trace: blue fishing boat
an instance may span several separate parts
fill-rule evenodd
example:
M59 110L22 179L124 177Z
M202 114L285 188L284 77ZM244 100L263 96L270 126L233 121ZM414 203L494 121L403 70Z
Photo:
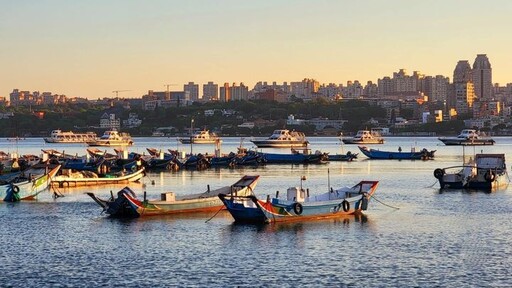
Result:
M292 153L261 153L263 159L265 163L270 164L311 164L326 163L328 160L328 154L317 151L313 154L310 153L310 149L305 149L301 152L297 151L299 150L292 149Z
M353 153L349 151L345 154L340 154L328 155L328 160L331 161L340 161L349 162L355 160L353 159L357 159L358 153Z
M356 214L361 212L367 210L369 201L378 186L378 181L362 181L351 187L344 187L335 190L331 188L328 192L317 195L310 195L309 189L305 189L297 187L288 188L287 192L286 199L280 199L277 191L276 197L271 199L269 194L265 200L258 199L255 195L243 196L230 196L219 194L219 197L235 220L235 222L254 223L265 223L276 222L299 221L340 217L346 215ZM306 179L302 176L301 181Z
M371 159L394 159L405 160L403 159L412 160L429 160L434 158L434 154L436 150L429 151L425 148L417 152L415 151L407 152L403 152L399 146L399 151L395 152L389 151L383 151L375 149L369 149L364 146L358 146L361 152L366 156Z

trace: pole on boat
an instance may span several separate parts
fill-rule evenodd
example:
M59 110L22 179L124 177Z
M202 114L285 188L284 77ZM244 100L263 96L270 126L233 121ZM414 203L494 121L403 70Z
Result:
M328 191L332 190L331 189L330 180L330 172L329 167L327 171L328 175Z
M192 157L193 150L192 152L193 142L193 128L194 118L192 118L191 121L190 136L190 154Z

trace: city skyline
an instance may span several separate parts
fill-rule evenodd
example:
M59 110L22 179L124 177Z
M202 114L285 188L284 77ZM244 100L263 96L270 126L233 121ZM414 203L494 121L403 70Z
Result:
M0 13L0 35L3 39L0 56L0 96L5 97L15 88L30 91L48 91L73 97L85 97L91 99L115 96L114 90L131 90L119 93L119 97L138 98L149 90L164 91L167 84L172 83L171 90L181 90L190 80L200 85L212 81L218 84L242 82L251 88L259 81L283 83L312 78L322 83L344 84L348 81L373 82L403 68L409 72L416 71L429 75L443 75L453 80L453 72L459 60L468 60L472 66L477 54L487 54L492 64L492 82L503 85L512 82L512 71L506 71L512 59L507 50L511 41L506 36L511 23L507 14L512 6L510 1L493 1L484 5L479 1L430 1L425 3L404 1L366 1L359 3L344 1L262 1L249 3L233 1L152 1L147 3L140 1L89 1L84 3L51 0L17 2L3 1Z

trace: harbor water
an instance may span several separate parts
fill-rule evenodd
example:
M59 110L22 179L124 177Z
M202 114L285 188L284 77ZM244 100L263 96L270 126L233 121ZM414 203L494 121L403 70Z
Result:
M492 192L454 190L440 191L433 175L434 169L462 164L463 155L470 156L476 153L503 153L512 162L512 138L496 136L496 145L471 147L445 146L434 137L388 137L384 145L370 145L371 148L394 151L426 148L435 151L435 160L369 160L359 152L358 160L314 165L269 165L257 167L218 168L201 171L151 172L139 183L129 185L140 197L145 190L149 198L159 198L161 193L170 191L183 195L206 191L207 184L213 189L234 183L243 175L262 175L255 192L258 196L275 195L276 191L285 192L288 187L304 185L312 195L325 192L331 187L352 186L363 180L379 180L379 186L364 215L312 222L262 225L237 225L227 212L149 217L134 219L112 219L101 213L102 209L84 193L90 191L107 198L125 185L57 189L65 197L53 198L53 190L40 194L38 200L18 203L0 203L0 233L3 245L0 256L3 271L0 275L0 287L301 287L495 287L512 286L512 224L512 186ZM0 152L41 155L41 149L52 149L71 154L83 155L87 146L80 144L45 144L42 138L30 138L14 142L0 139ZM195 153L214 153L213 145L182 145L173 138L135 138L130 151L144 153L146 148L169 149ZM317 150L331 154L359 151L356 145L341 145L337 137L308 137L312 154ZM251 149L249 139L223 138L222 153L235 152L240 145ZM289 149L265 149L269 151L288 153ZM113 148L103 148L112 154ZM301 183L301 175L307 178Z

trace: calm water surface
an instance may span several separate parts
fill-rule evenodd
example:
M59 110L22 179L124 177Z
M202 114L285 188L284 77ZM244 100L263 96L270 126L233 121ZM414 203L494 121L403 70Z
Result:
M262 175L255 192L262 197L300 184L300 176L306 176L303 186L309 188L312 194L325 192L330 185L335 187L352 185L363 179L381 181L375 197L386 204L401 208L396 210L372 200L364 216L314 222L255 226L251 225L235 225L228 212L221 212L209 221L213 214L155 217L127 220L112 219L101 214L101 210L84 192L91 191L106 197L124 186L60 189L65 196L54 200L49 192L43 193L37 201L10 204L0 203L0 231L4 245L0 252L3 271L0 275L0 287L63 287L141 287L197 286L204 287L264 286L395 287L432 287L479 287L512 286L512 224L512 187L491 193L457 190L440 193L432 173L435 168L462 164L462 147L445 147L435 138L388 138L386 144L371 146L383 150L397 150L400 145L405 152L412 147L436 149L436 159L432 161L367 160L363 154L352 163L333 162L325 165L270 165L266 167L151 173L140 183L131 186L137 193L147 192L150 198L156 198L165 191L187 194L202 191L209 185L213 188L231 184L244 174ZM22 154L40 154L42 149L54 149L80 155L85 154L85 145L46 145L42 139L29 139L14 143L0 139L0 150ZM129 150L143 153L148 148L191 150L190 146L178 145L175 138L135 138L136 145ZM355 145L341 145L336 137L309 138L313 149L334 154L347 151L358 152ZM512 160L512 140L506 137L497 137L497 145L465 149L466 156L475 152L504 153ZM224 138L222 152L236 151L241 138ZM212 145L195 145L192 152L213 153ZM250 142L245 138L244 146L250 148Z

